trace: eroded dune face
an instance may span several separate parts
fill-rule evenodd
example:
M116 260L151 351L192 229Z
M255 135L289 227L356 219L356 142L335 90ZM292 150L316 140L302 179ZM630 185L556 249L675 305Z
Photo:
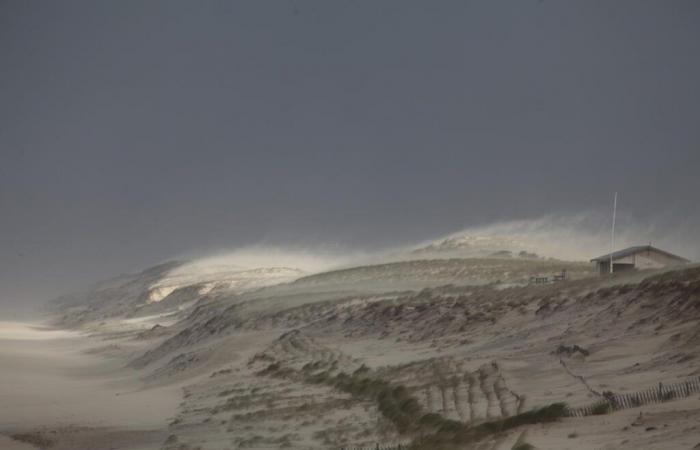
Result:
M31 414L46 401L52 406L23 425L16 412L4 413L3 423L35 437L54 439L54 448L78 448L86 442L118 442L117 448L128 448L128 442L152 449L293 448L317 449L414 443L421 448L479 448L508 449L526 432L527 440L538 448L691 448L700 441L700 408L691 392L666 394L667 402L634 404L602 416L560 417L568 411L586 411L604 402L667 385L691 381L699 375L700 269L692 268L661 273L633 273L612 277L596 277L588 264L543 259L500 257L492 258L411 260L354 267L298 277L292 281L241 290L223 285L203 291L200 278L192 278L158 302L149 302L145 293L174 270L154 269L110 285L109 297L122 299L122 310L105 306L103 296L96 302L61 306L61 315L81 331L58 331L9 325L4 328L23 349L23 361L5 360L22 371L12 375L16 393L26 388L26 379L61 393L40 390L22 414ZM531 277L557 275L565 268L567 281L530 286ZM7 392L12 401L21 404L27 397ZM70 420L57 419L63 410L72 414ZM80 431L67 432L66 425L81 425ZM3 358L18 357L5 351Z

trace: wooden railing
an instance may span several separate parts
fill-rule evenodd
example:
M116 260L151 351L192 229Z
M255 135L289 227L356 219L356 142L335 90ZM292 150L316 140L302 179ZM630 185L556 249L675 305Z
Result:
M661 383L656 387L645 390L627 394L604 393L604 398L594 404L576 408L569 408L567 415L573 417L580 417L607 413L607 412L630 408L638 407L644 405L665 402L675 399L684 398L694 394L700 392L700 376L684 382L665 385Z

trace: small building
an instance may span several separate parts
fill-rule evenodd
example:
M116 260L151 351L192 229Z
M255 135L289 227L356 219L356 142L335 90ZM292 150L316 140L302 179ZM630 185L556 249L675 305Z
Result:
M596 268L600 274L610 273L610 264L612 258L613 272L618 272L630 270L654 269L685 264L690 262L689 260L651 246L651 245L631 247L608 254L600 256L590 261L596 263Z

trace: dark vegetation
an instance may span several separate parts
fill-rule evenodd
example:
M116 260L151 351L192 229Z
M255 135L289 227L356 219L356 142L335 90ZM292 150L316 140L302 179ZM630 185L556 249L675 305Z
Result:
M44 449L50 448L54 446L55 442L39 432L33 433L17 433L12 435L11 438L17 441L24 442L39 448Z
M477 442L488 437L520 426L533 424L554 422L565 416L568 407L563 403L556 403L548 406L509 417L472 426L452 421L444 421L450 423L443 423L430 435L416 440L413 447L417 450L439 449L444 450L463 448L464 444ZM523 449L532 448L531 447L523 447Z
M512 450L534 450L535 448L533 445L526 442L517 442L512 448Z
M425 412L408 388L402 385L396 385L372 375L370 369L363 366L349 374L342 372L335 375L328 371L310 373L312 365L307 365L300 371L282 367L277 363L272 363L258 374L284 377L301 375L306 382L331 386L356 398L369 399L375 402L380 413L395 425L399 433L417 436L411 448L419 450L457 449L467 443L474 443L493 435L524 425L553 422L565 416L567 412L566 403L558 403L509 417L473 425L448 419L437 413ZM522 447L523 450L532 447Z
M581 355L585 357L589 356L590 352L587 350L575 344L572 346L560 345L555 352L555 354L560 355L572 356L576 353L580 353Z
M592 415L604 415L610 413L612 409L611 404L606 401L602 401L598 403L597 403L593 406L592 413Z

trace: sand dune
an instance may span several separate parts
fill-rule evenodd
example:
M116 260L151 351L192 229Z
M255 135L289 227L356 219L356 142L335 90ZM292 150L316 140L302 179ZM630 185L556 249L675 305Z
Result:
M700 315L700 267L664 272L638 272L609 277L592 276L588 265L547 260L472 259L468 260L429 260L362 267L312 276L297 282L243 292L224 289L206 292L185 288L173 307L163 298L161 311L139 309L154 279L152 272L110 295L110 299L125 297L134 310L105 307L104 297L59 311L64 323L79 324L69 331L41 324L0 322L0 402L0 433L51 450L216 450L254 448L332 449L406 443L425 436L441 439L437 422L468 434L483 423L505 420L540 407L564 402L571 408L588 407L607 398L699 377L698 326ZM700 442L700 407L695 393L660 403L644 403L605 415L581 417L570 414L551 423L523 427L479 438L477 442L419 447L424 450L510 449L518 439L525 439L540 449L688 449ZM570 269L570 280L542 285L527 283L532 274L553 274L563 267Z

